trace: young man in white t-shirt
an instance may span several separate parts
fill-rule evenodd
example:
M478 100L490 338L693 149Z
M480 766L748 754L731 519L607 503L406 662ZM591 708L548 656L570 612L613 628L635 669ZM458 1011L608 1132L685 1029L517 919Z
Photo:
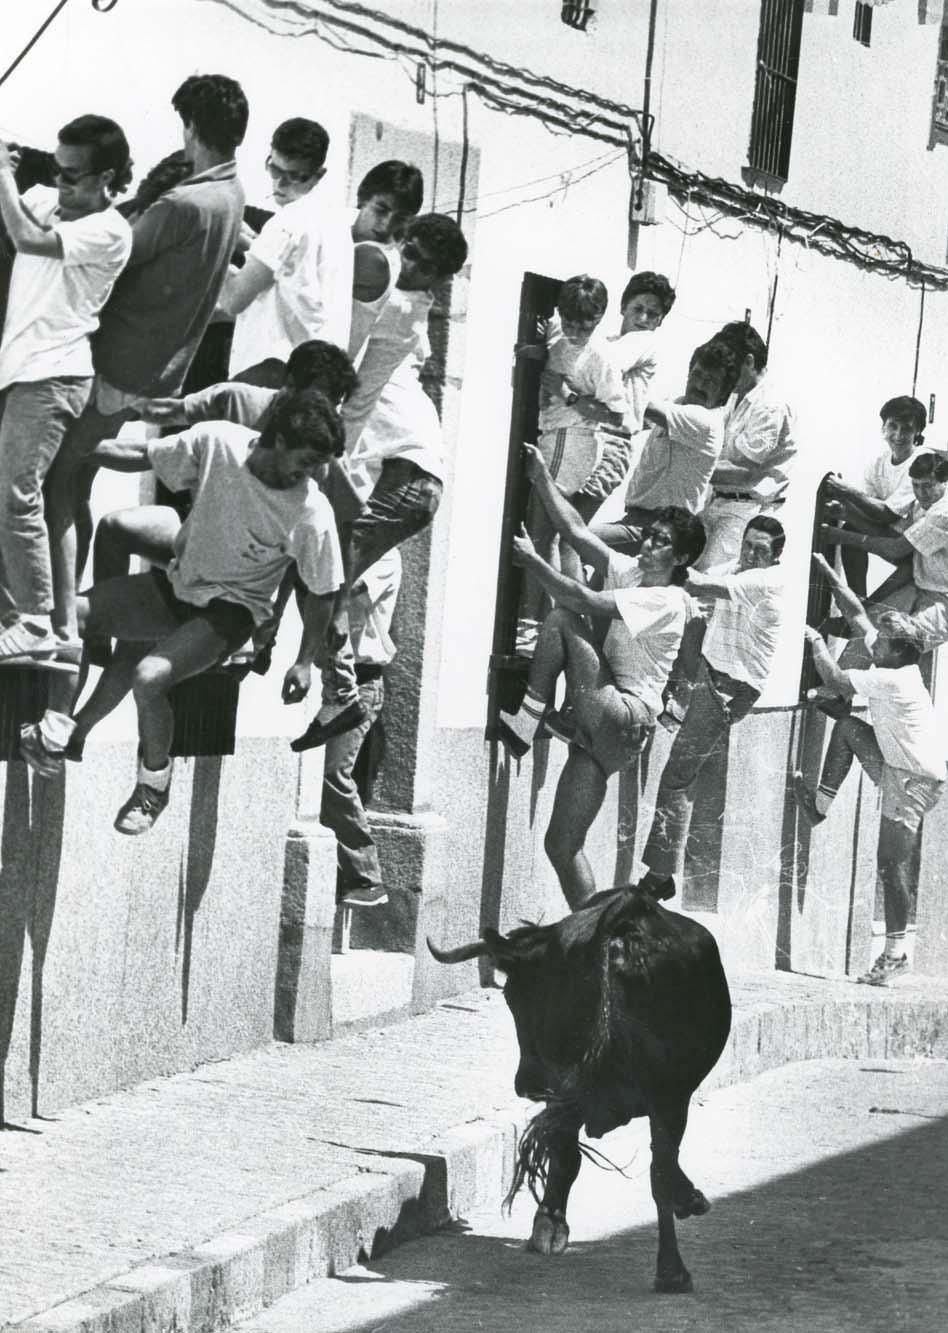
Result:
M678 402L649 402L644 409L644 420L652 426L627 486L625 514L615 522L595 526L595 533L608 547L633 555L639 547L643 530L653 521L655 513L671 504L699 515L707 499L709 482L724 441L724 406L734 386L740 366L735 353L723 343L709 343L694 349L684 392Z
M246 376L274 362L285 363L292 349L300 343L318 337L347 350L352 307L353 245L349 220L344 210L327 204L317 188L324 175L330 136L318 122L295 117L276 127L266 165L274 185L273 197L278 209L250 244L243 267L229 271L219 302L220 311L235 318L230 364L231 377ZM273 368L278 384L283 365Z
M595 879L584 849L585 836L602 805L609 776L630 764L642 750L661 710L661 695L691 612L691 600L682 586L688 569L703 548L704 534L700 520L682 509L661 510L644 538L639 557L620 556L595 537L559 491L538 449L525 445L528 472L556 530L604 583L599 592L553 568L538 555L524 528L514 542L514 559L539 581L557 604L541 625L523 702L517 714L499 713L499 737L517 759L525 755L551 705L558 677L565 674L576 720L575 735L559 781L545 845L569 906L575 910L595 892Z
M589 524L609 496L627 477L633 451L633 437L645 426L645 410L649 402L651 382L657 370L656 333L675 302L676 294L667 278L663 274L642 270L632 276L623 291L620 303L621 319L619 336L607 338L607 349L622 377L627 403L621 418L612 423L604 421L600 427L601 449L599 459L592 473L571 501L582 519Z
M240 646L270 616L273 597L290 562L294 560L309 593L304 610L304 634L298 659L285 675L283 701L297 702L309 689L312 663L321 660L337 591L343 580L342 559L330 505L315 481L343 449L343 434L337 411L315 388L284 395L271 411L261 433L232 423L216 422L150 442L144 460L139 445L114 441L98 445L97 458L120 470L141 470L150 465L168 488L193 492L193 507L176 538L169 569L109 579L78 600L82 633L119 641L106 673L121 698L121 687L133 693L139 716L140 760L136 788L117 814L115 830L131 835L147 832L168 802L172 765L169 757L174 721L168 694L176 684L207 669ZM81 747L88 729L81 707L73 717L73 698L48 710L41 722L21 728L21 755L43 777L60 772L69 742Z
M876 864L884 891L886 938L884 952L858 980L880 986L909 969L905 940L913 889L911 868L915 837L925 814L940 800L946 781L945 744L938 734L935 712L917 664L925 641L903 614L884 612L872 624L859 601L820 554L813 558L833 587L837 604L857 635L864 637L873 663L866 669L841 670L818 631L808 626L805 631L818 673L826 686L846 700L858 694L868 701L870 722L850 716L836 723L826 752L817 791L810 791L801 772L794 774L794 793L802 816L811 827L823 823L855 757L881 793L882 805Z
M903 520L886 534L863 534L831 525L824 525L821 534L825 541L846 548L850 547L876 555L897 565L893 574L872 593L865 606L871 620L884 609L893 609L911 615L927 646L926 651L948 640L948 455L925 448L918 451L909 463L909 474L915 501ZM843 666L863 666L867 661L865 647L858 638L847 645L841 660Z
M62 127L55 155L57 188L35 186L20 199L14 180L16 155L0 142L0 216L16 251L0 353L0 586L1 610L18 616L0 636L0 661L51 660L64 646L51 631L53 594L49 539L44 516L43 484L69 426L80 417L90 398L94 374L89 336L99 327L99 314L131 252L132 230L113 205L113 194L126 188L132 176L128 144L120 126L105 117L85 115Z
M400 245L401 267L397 284L371 333L358 366L359 385L342 409L350 477L365 502L365 510L352 524L344 552L349 587L382 556L431 524L443 494L444 474L440 425L436 410L419 382L418 373L428 353L427 317L434 300L433 287L459 272L467 259L467 243L458 225L444 214L425 214L409 222ZM357 691L329 665L323 674L323 705L302 739L303 748L316 747L362 721Z
M841 504L846 528L857 533L885 536L908 515L915 501L909 469L916 452L923 443L927 414L923 404L912 396L900 396L887 400L880 410L882 432L887 448L873 459L865 471L861 487L852 486L836 475L829 477L825 484L828 495ZM868 554L857 547L847 546L842 548L843 567L850 590L863 598L867 592Z
M775 654L782 617L783 575L778 563L785 543L784 529L772 516L758 515L747 524L739 560L732 570L713 575L691 571L685 589L701 600L713 599L696 666L696 679L689 683L684 721L675 737L660 780L653 821L642 859L649 869L640 884L660 899L671 898L682 878L685 850L691 825L696 787L703 770L726 738L729 729L747 716L763 690Z

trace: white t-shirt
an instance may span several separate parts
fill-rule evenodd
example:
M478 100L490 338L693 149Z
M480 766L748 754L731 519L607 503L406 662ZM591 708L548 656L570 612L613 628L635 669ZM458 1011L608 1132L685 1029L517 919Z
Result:
M786 489L789 479L789 465L797 451L795 413L776 384L766 372L759 382L737 403L735 395L729 401L726 411L722 459L761 471L759 476L736 483L722 483L721 490L747 492L764 504L779 498Z
M272 272L275 281L236 316L230 364L231 374L237 374L271 356L286 362L291 351L303 341L320 338L347 350L352 308L353 243L345 211L324 204L317 187L277 211L266 223L248 250L248 258L254 258Z
M377 482L385 459L405 458L443 482L445 473L441 425L433 403L423 389L418 378L418 364L409 357L394 373L380 393L374 409L346 461L349 478L360 499L367 500Z
M21 197L38 223L52 228L60 237L63 258L18 253L14 261L0 355L0 390L15 382L31 382L64 376L92 376L93 369L89 337L99 326L99 314L131 253L132 235L128 222L112 207L75 220L60 220L57 190L36 185Z
M690 578L700 597L702 580L722 585L726 595L715 599L703 641L702 652L707 662L718 670L761 691L765 685L776 650L782 618L783 572L779 565L739 571L735 568L710 577L692 572Z
M396 646L389 635L402 575L401 556L396 548L385 554L362 575L350 597L348 613L350 640L357 663L385 666L391 661L396 653Z
M547 336L547 369L566 378L569 390L583 396L592 396L611 410L625 416L628 405L618 357L607 342L594 333L582 347L565 339L558 314L549 321ZM558 392L546 397L542 388L538 422L540 431L552 431L562 429L592 429L592 425Z
M668 402L660 405L667 418L667 428L656 424L649 434L629 482L626 494L626 507L660 508L671 505L679 506L696 515L704 507L711 475L722 448L724 436L724 408L709 409L702 406Z
M285 491L268 487L252 474L246 460L259 433L234 423L216 422L192 427L181 434L151 441L147 454L158 478L172 490L191 489L194 506L175 539L175 554L167 572L174 591L182 600L201 606L217 597L249 608L257 624L269 618L271 600L290 561L295 561L303 582L315 594L333 593L343 582L342 558L330 504L311 478Z
M643 429L643 414L648 403L650 386L657 367L654 331L635 330L608 340L608 348L615 359L623 381L627 402L623 424L630 433L635 434Z
M917 452L913 451L903 462L896 464L892 462L890 452L886 450L873 459L865 471L863 487L865 495L883 503L900 518L908 514L915 502L915 498L909 471Z
M948 593L948 493L926 510L916 501L908 513L904 536L914 548L913 563L913 581L918 588L944 595Z
M940 781L946 780L945 746L938 740L935 712L917 664L895 668L852 669L845 673L854 689L868 701L871 723L884 760L890 766Z
M603 584L605 590L614 592L620 618L612 620L603 645L603 655L612 672L616 687L635 696L649 709L654 723L662 709L662 692L678 652L685 626L692 613L693 604L688 594L680 586L642 587L638 558L612 553Z

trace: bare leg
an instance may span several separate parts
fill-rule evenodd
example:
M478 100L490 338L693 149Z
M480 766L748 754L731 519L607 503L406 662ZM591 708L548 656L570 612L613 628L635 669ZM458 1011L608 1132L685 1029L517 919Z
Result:
M167 766L173 734L174 717L168 695L173 686L207 669L228 652L231 646L226 637L199 616L182 624L171 634L165 637L143 656L134 670L132 688L138 712L142 762L150 770L158 770Z
M585 837L601 808L606 793L607 781L600 767L590 755L573 745L560 776L544 846L571 910L575 910L596 892L595 877L584 849Z
M117 707L131 690L136 667L148 651L147 645L120 643L116 648L109 665L101 674L91 694L75 715L74 744L81 748L92 729Z
M129 574L131 556L140 556L154 564L166 565L173 555L174 541L181 527L181 519L171 506L148 505L115 511L104 516L97 526L93 548L93 582L97 584L107 579Z

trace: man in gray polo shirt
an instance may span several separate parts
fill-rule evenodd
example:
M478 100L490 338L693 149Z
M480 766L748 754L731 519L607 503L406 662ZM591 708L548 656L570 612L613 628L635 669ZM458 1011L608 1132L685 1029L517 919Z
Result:
M47 516L52 546L56 631L67 640L76 639L77 518L88 503L94 471L88 462L99 441L116 436L122 424L134 416L141 399L177 394L212 314L240 233L245 196L236 175L235 150L243 140L248 118L247 100L239 84L224 75L194 75L185 80L171 100L183 123L183 146L194 172L149 207L134 224L131 257L102 313L92 352L96 378L91 403L67 436L48 478Z

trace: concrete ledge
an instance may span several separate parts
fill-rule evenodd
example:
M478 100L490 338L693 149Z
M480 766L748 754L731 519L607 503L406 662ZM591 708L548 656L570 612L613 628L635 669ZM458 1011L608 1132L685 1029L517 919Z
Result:
M5 1328L22 1333L215 1333L248 1318L297 1287L376 1256L407 1239L438 1228L476 1206L500 1199L510 1179L518 1136L532 1111L530 1105L516 1100L499 1115L465 1124L434 1137L427 1152L378 1154L379 1169L366 1169L329 1187L263 1212L187 1251L138 1266L54 1308ZM948 994L943 986L913 980L911 991L880 991L848 984L769 976L740 978L733 985L735 1016L729 1044L704 1087L709 1089L741 1081L781 1064L830 1056L858 1058L948 1057Z
M364 1171L327 1188L246 1220L236 1231L222 1233L193 1249L135 1268L45 1312L5 1328L11 1333L194 1333L228 1329L315 1278L330 1276L416 1236L437 1229L471 1208L500 1196L512 1171L517 1139L528 1111L518 1102L505 1120L462 1125L437 1139L430 1153L380 1159L380 1170Z

